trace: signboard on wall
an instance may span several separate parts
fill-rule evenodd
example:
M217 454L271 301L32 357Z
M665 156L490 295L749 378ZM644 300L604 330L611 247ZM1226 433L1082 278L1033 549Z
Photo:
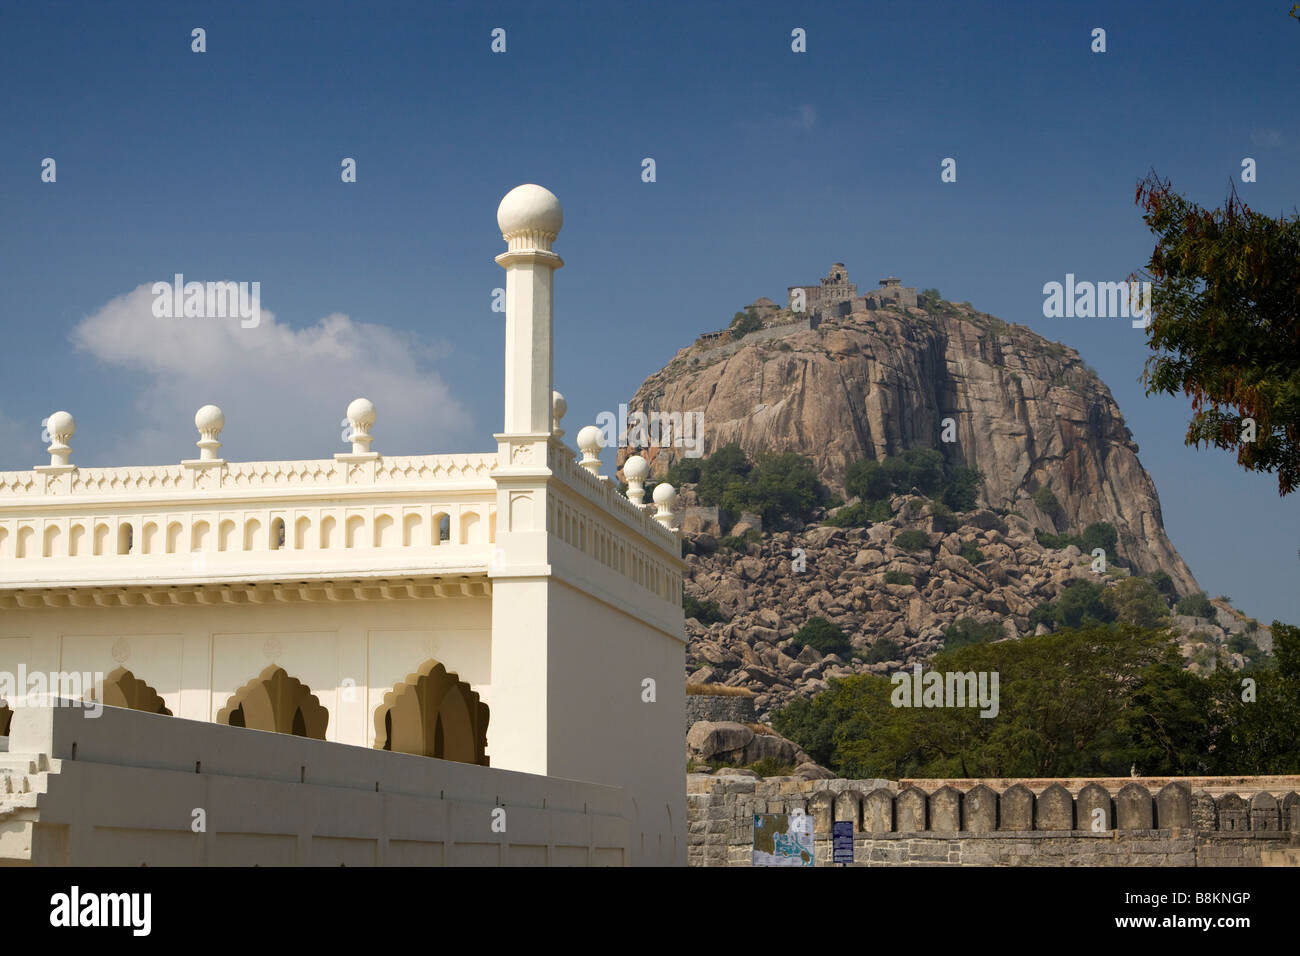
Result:
M854 863L853 821L837 821L832 823L832 843L833 851L832 862L837 863Z
M755 814L754 819L754 837L752 861L755 866L814 866L813 818L805 814Z

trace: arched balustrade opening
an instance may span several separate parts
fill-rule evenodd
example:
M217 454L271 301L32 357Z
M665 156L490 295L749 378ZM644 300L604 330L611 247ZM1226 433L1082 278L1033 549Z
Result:
M105 676L103 684L103 703L107 706L113 706L167 716L173 716L172 712L166 707L163 699L154 688L125 668L119 667ZM88 696L92 700L99 699L93 687Z
M325 740L329 714L308 686L287 674L283 668L272 664L233 694L218 714L217 723L250 729L288 734Z
M383 703L375 714L376 735L374 744L375 748L489 766L486 750L489 710L469 684L434 660L429 660L385 694Z

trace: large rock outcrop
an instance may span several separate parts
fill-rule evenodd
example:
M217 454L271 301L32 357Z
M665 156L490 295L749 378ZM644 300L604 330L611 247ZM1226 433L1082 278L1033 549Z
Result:
M712 609L709 622L688 616L686 672L691 683L749 689L755 717L762 721L797 697L810 697L827 689L829 680L867 673L889 675L926 660L945 646L947 629L964 617L984 625L996 623L1008 640L1046 631L1031 618L1034 609L1055 600L1076 580L1086 580L1107 589L1121 585L1130 572L1117 567L1099 575L1078 548L1050 549L1038 544L1029 521L1012 514L1003 518L983 510L962 515L951 530L942 530L927 499L900 495L890 501L895 517L867 528L810 527L800 532L783 531L763 535L760 541L721 547L711 535L687 535L683 589L695 614ZM1233 645L1234 636L1249 636L1261 653L1272 650L1272 634L1220 599L1212 602L1214 617L1198 618L1173 614L1167 622L1189 667L1211 667L1216 658L1237 669L1247 661ZM812 617L821 617L841 630L851 646L826 655L794 637ZM909 551L898 544L904 530L923 530L929 545ZM742 749L747 740L713 742L714 751ZM797 569L790 557L797 551L806 555L806 566Z
M641 385L628 407L645 412L702 412L704 453L736 441L751 456L764 451L794 451L812 457L825 483L842 490L846 466L863 457L880 458L916 446L939 448L950 460L978 467L986 477L981 499L991 508L1017 511L1042 530L1080 530L1091 522L1107 521L1118 529L1118 552L1142 572L1165 569L1183 594L1200 591L1194 577L1165 534L1155 486L1137 458L1138 449L1108 388L1072 349L962 305L944 302L933 312L895 306L824 320L816 330L793 325L787 336L771 326L748 342L689 346ZM684 452L679 447L640 449L659 476ZM1040 487L1051 489L1064 510L1056 521L1036 508L1031 495ZM952 418L956 441L943 442L944 419ZM781 312L774 323L796 318ZM619 465L632 450L623 448Z

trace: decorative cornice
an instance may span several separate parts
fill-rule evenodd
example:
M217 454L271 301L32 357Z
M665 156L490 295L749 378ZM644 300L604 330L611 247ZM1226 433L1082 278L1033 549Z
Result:
M0 593L0 609L11 610L47 607L70 608L148 607L283 604L448 598L457 597L491 597L492 581L485 576L433 576L356 579L333 579L242 583L238 584L194 584L190 585L24 589Z

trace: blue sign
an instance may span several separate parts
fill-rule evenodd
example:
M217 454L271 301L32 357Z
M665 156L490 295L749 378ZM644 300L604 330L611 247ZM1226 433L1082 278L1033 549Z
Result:
M854 863L853 823L850 821L837 821L832 823L833 858L832 863Z

